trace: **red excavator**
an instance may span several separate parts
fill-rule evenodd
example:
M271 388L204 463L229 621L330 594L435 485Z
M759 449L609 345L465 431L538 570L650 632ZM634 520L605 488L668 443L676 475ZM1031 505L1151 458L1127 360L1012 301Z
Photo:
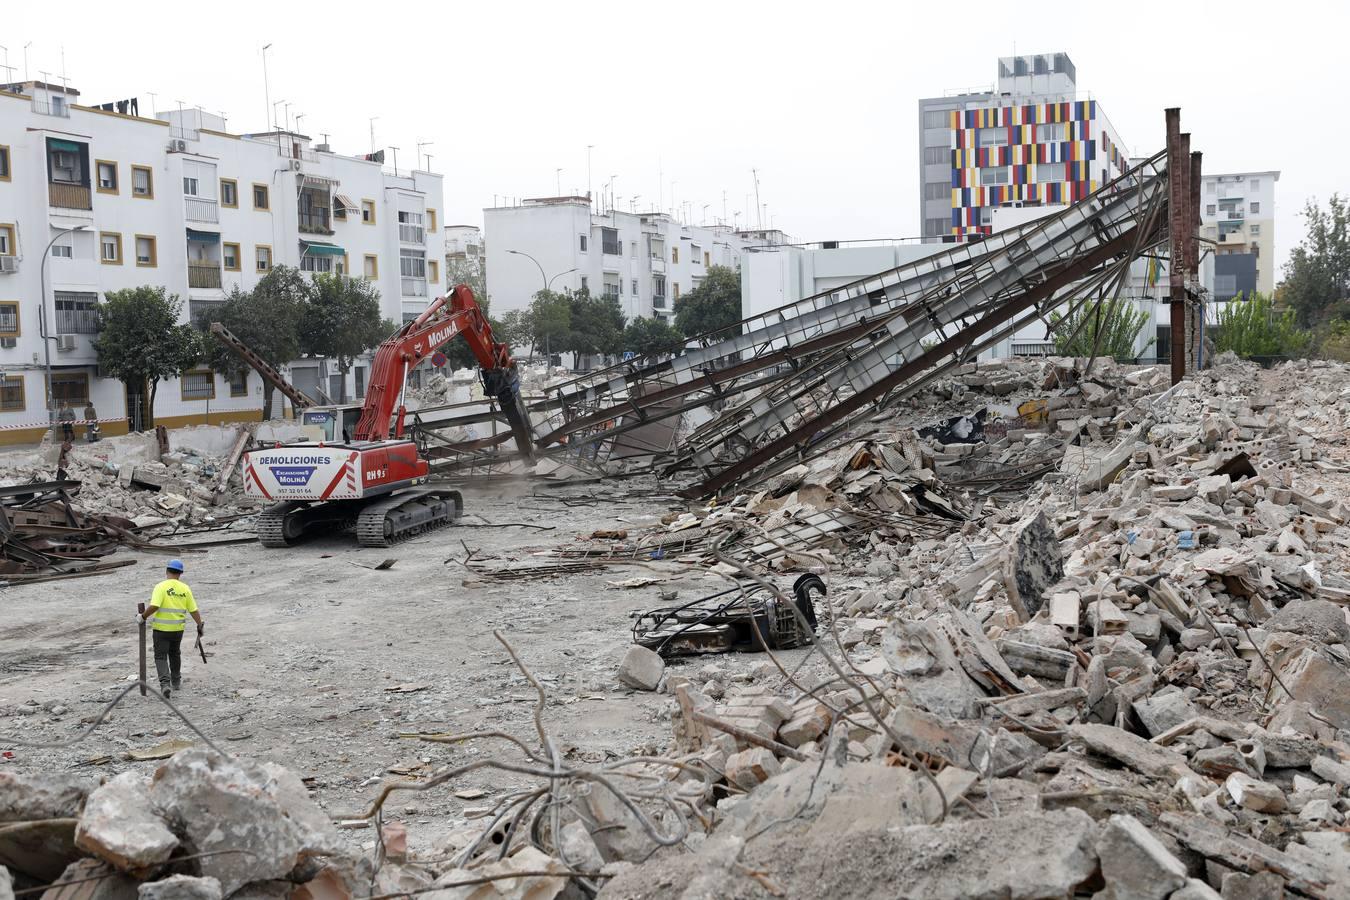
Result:
M366 398L352 429L345 427L339 415L328 440L282 444L248 452L242 462L245 494L277 502L258 517L257 534L264 547L288 547L311 529L354 526L362 546L384 547L424 531L451 523L463 512L462 494L455 490L426 486L430 469L414 441L404 437L405 415L404 396L410 371L457 335L464 335L477 361L485 394L495 398L510 425L517 447L526 458L533 457L533 441L529 419L520 397L516 366L506 345L495 341L489 324L468 287L460 284L381 344L374 357Z

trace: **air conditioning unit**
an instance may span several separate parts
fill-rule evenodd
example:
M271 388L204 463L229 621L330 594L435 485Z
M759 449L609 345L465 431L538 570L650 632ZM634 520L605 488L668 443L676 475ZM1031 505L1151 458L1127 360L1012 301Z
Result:
M19 260L17 256L0 256L0 274L17 273Z
M17 346L17 339L12 337L6 337L4 338L0 338L0 349L15 349Z
M72 351L76 349L76 335L72 334L61 334L57 336L57 347L58 351Z
M172 139L169 144L168 148L170 152L187 152L187 145L185 140L181 139Z
M290 170L298 172L301 170L301 161L297 159L291 159L290 162Z

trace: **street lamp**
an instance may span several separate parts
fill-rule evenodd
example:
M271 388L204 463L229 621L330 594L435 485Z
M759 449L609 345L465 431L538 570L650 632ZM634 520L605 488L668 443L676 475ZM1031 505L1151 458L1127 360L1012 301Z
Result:
M531 255L522 251L511 249L505 251L509 254L524 256L532 261L538 268L545 286L544 290L545 294L551 290L552 280L567 274L577 271L576 266L570 269L556 274L551 278L546 274L544 269L537 259ZM551 359L551 351L549 338L546 334L546 355Z
M46 377L45 397L49 420L49 425L55 421L52 400L52 385L51 378L52 372L50 352L50 337L47 332L46 319L47 294L45 272L46 262L51 248L58 239L64 235L87 230L90 226L78 225L69 229L62 229L53 237L44 250L40 262L40 284L39 333L43 343Z

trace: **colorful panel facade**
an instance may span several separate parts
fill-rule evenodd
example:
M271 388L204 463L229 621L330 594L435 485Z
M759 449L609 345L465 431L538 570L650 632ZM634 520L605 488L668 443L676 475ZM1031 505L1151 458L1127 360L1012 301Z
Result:
M959 237L991 233L992 227L981 222L982 209L1015 203L1062 204L1080 201L1101 185L1093 176L1092 164L1101 152L1111 160L1111 172L1124 172L1125 160L1118 146L1103 133L1098 136L1096 100L994 107L951 111L952 157L952 234Z

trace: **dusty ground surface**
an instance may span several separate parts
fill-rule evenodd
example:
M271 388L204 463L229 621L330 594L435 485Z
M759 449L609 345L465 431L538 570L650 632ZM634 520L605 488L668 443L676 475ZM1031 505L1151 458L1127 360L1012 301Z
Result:
M320 804L333 815L362 810L379 789L378 779L424 776L445 763L464 763L491 746L451 746L398 738L399 732L463 732L493 728L531 737L534 693L491 633L501 629L549 690L548 722L564 750L593 761L667 743L670 732L665 695L628 691L613 678L616 664L631 639L629 613L659 604L656 589L610 590L605 582L653 572L649 568L617 567L553 578L465 585L465 544L495 565L539 563L527 552L565 544L596 529L650 525L678 501L611 499L575 506L527 481L508 490L466 490L463 523L384 550L357 548L351 536L322 538L282 552L247 544L184 555L186 574L207 623L206 666L191 648L191 625L183 646L184 688L172 698L199 728L228 752L281 762L308 779ZM126 552L138 564L96 577L6 589L0 597L0 750L14 752L0 767L25 772L71 771L106 777L130 769L151 773L159 763L126 761L123 752L195 736L162 704L133 692L90 737L65 749L30 749L6 743L4 736L43 741L72 739L136 675L135 609L162 575L163 558ZM427 852L474 807L490 806L511 776L476 772L455 783L454 789L482 788L488 796L463 802L449 790L399 795L389 807L408 823L413 850ZM724 581L687 569L666 587L689 599L720 589ZM553 528L479 527L484 523L524 522ZM749 655L730 661L731 668L747 668L761 657ZM399 560L390 571L366 569L389 557ZM345 832L355 844L371 839L365 830ZM426 686L406 693L388 690L400 685Z

